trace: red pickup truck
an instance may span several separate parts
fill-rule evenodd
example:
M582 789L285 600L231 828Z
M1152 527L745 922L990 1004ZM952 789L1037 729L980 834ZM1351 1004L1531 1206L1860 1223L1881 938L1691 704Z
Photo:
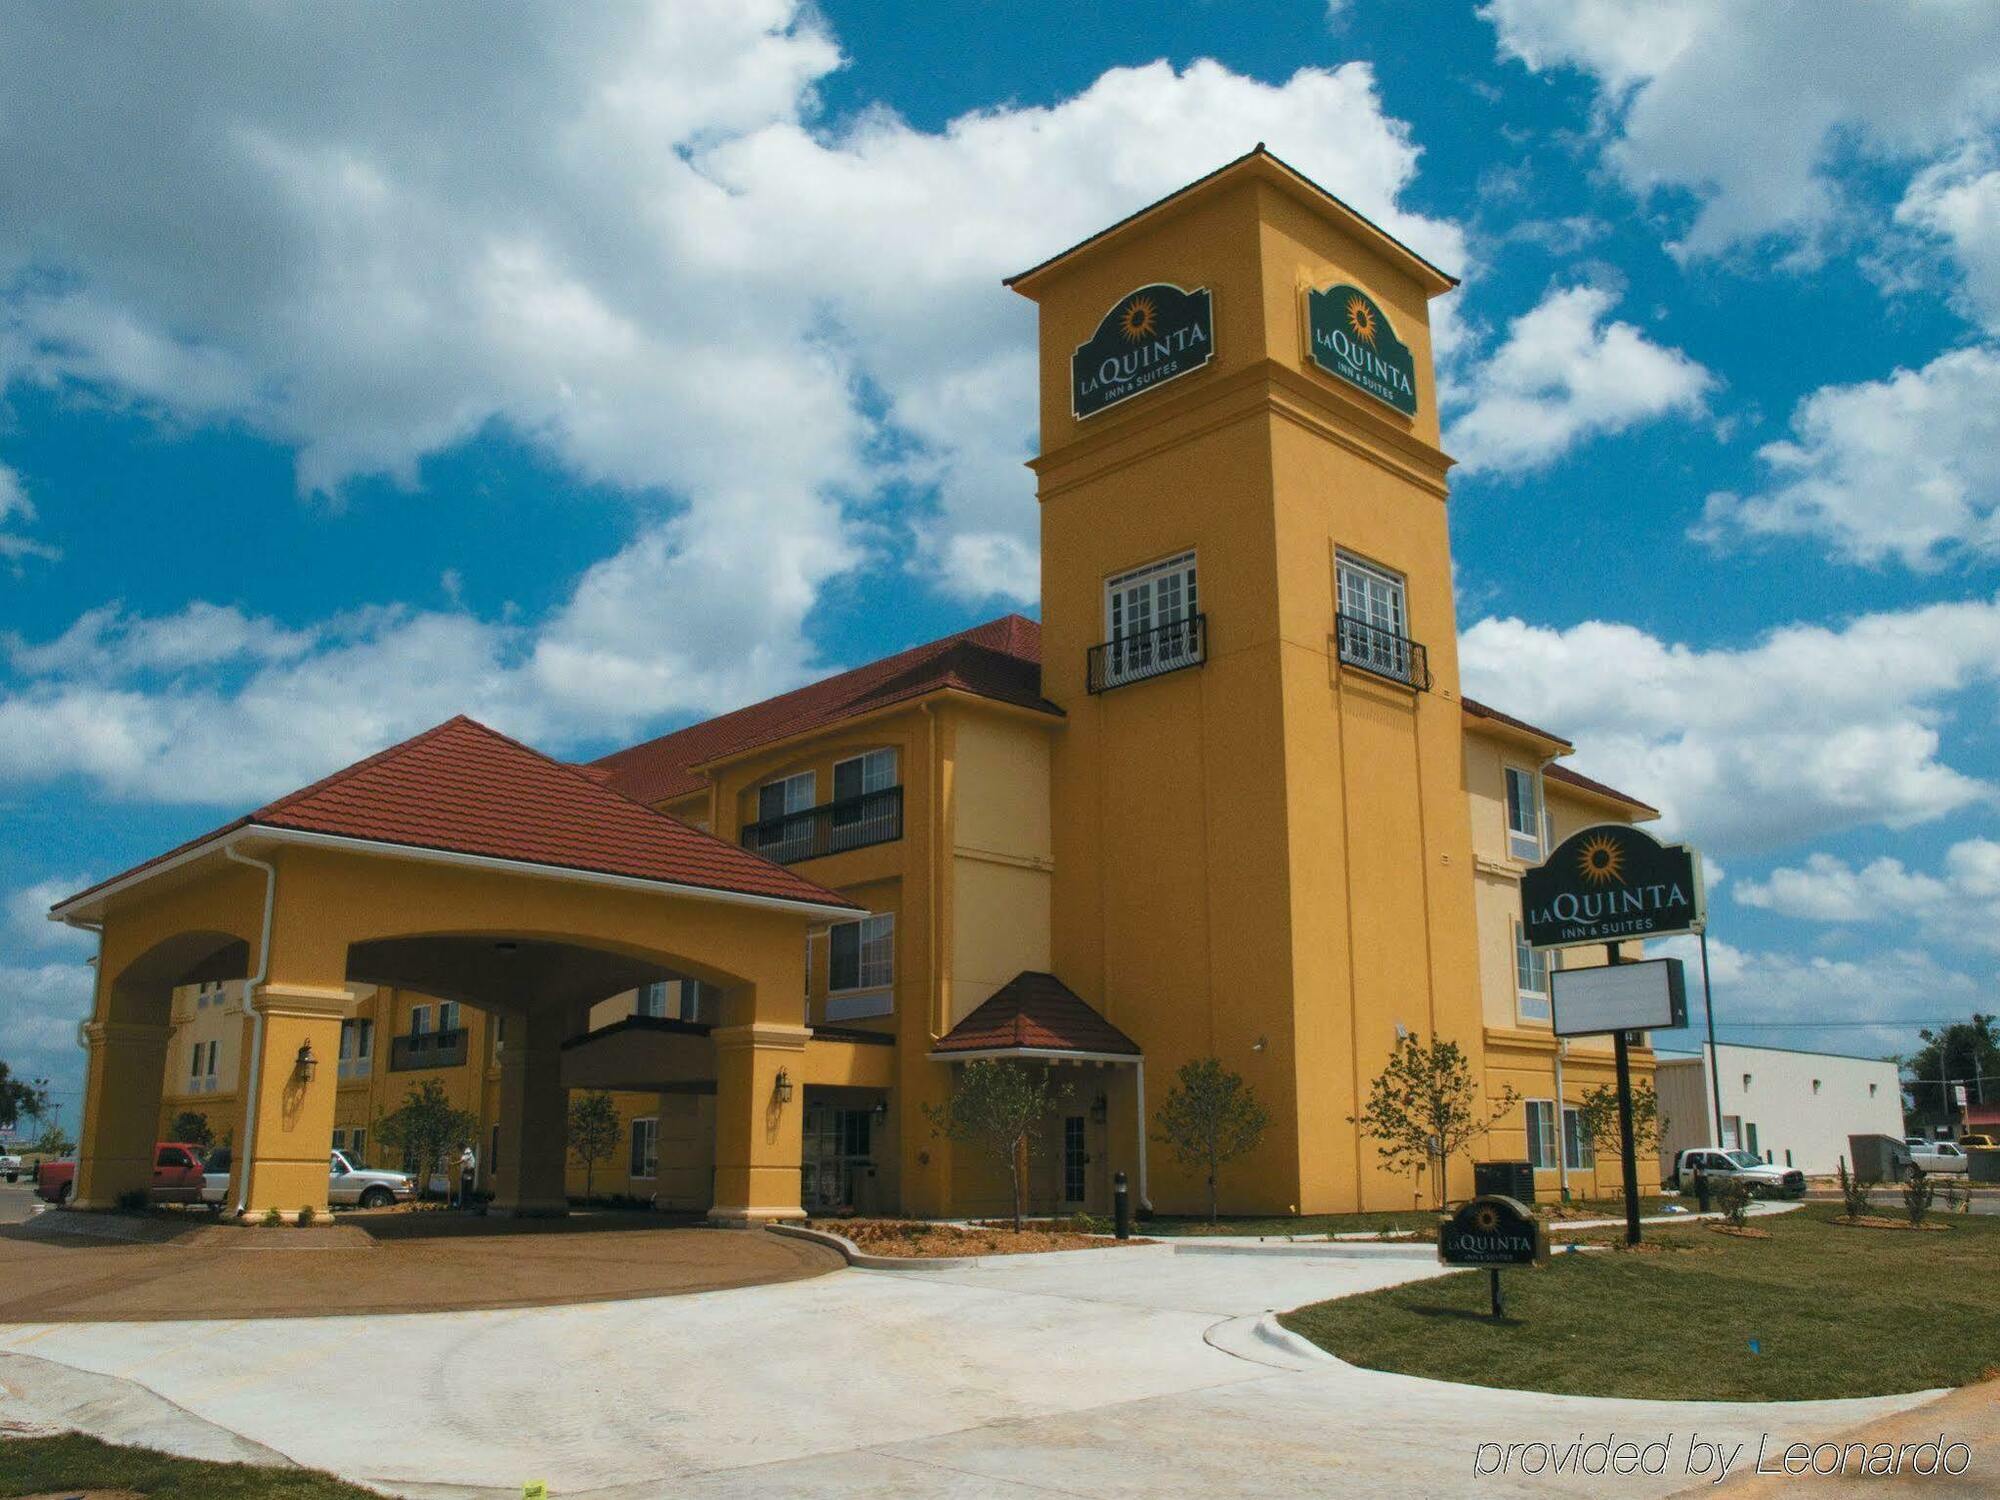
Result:
M203 1176L199 1148L187 1143L163 1142L157 1144L151 1191L152 1201L160 1203L197 1203L201 1199ZM77 1161L72 1157L38 1164L35 1174L35 1193L51 1203L62 1204L68 1200L73 1190Z

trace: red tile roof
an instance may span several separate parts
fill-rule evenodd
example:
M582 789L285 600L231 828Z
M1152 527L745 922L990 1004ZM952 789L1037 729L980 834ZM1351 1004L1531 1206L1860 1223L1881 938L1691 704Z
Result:
M1570 741L1561 736L1462 695L1460 700L1463 711L1472 717L1487 719L1573 749Z
M1058 716L1063 712L1040 695L1040 626L1016 613L600 758L591 768L607 774L610 786L639 801L654 804L702 790L708 784L695 767L948 687Z
M933 1048L933 1054L972 1053L1003 1050L1104 1053L1140 1056L1141 1048L1052 974L1024 970L953 1027Z
M1643 801L1559 764L1550 764L1543 768L1544 778L1567 784L1626 805L1651 817L1660 817L1660 810Z
M553 759L461 715L307 786L64 902L65 906L227 833L260 828L303 832L821 905L852 906L846 899L760 856L711 836L609 789L587 771Z

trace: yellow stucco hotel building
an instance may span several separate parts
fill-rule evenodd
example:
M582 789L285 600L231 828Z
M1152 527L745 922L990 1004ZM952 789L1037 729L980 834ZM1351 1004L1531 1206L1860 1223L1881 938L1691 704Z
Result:
M439 726L58 905L56 917L101 931L77 1199L102 1206L147 1180L154 1140L182 1109L200 1109L236 1149L236 1207L322 1206L330 1144L388 1165L371 1132L415 1085L433 1077L480 1120L481 1175L503 1213L560 1212L582 1179L563 1142L571 1090L613 1091L627 1141L596 1185L739 1224L833 1209L939 1215L997 1208L1003 1179L932 1129L924 1112L979 1057L1060 1069L1072 1086L1033 1169L1036 1210L1105 1209L1116 1169L1159 1211L1194 1209L1201 1187L1150 1140L1153 1114L1182 1064L1213 1055L1255 1087L1273 1126L1222 1181L1224 1211L1327 1212L1428 1202L1430 1187L1384 1171L1351 1121L1400 1033L1456 1039L1488 1092L1522 1098L1473 1154L1536 1163L1538 1192L1614 1190L1616 1162L1595 1163L1568 1109L1612 1072L1603 1038L1559 1045L1551 1033L1547 964L1519 936L1519 875L1578 826L1653 817L1647 804L1565 769L1565 740L1461 695L1428 306L1453 280L1261 148L1009 282L1040 314L1042 621L1012 615L579 766L561 764L465 718Z

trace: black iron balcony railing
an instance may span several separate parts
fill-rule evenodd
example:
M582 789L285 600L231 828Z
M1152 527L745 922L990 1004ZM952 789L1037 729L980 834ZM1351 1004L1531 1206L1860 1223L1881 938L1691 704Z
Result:
M1424 645L1355 616L1337 615L1338 655L1343 663L1422 691L1428 691L1432 684Z
M390 1071L401 1071L440 1068L463 1065L467 1059L467 1032L462 1028L450 1030L397 1036L391 1039Z
M897 840L903 836L903 787L899 785L749 824L742 829L741 845L778 863L786 864Z
M1189 618L1157 626L1094 646L1087 651L1087 690L1092 694L1201 664L1206 658L1206 616L1198 613Z

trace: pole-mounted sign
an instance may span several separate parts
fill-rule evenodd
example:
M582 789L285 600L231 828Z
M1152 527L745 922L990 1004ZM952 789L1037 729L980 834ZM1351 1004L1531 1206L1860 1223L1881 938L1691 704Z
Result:
M1706 915L1699 854L1686 845L1664 845L1642 830L1622 824L1601 824L1578 831L1556 848L1544 863L1524 873L1521 884L1523 926L1528 945L1541 949L1614 942L1634 938L1652 938L1700 930Z
M1547 1226L1522 1203L1503 1195L1486 1195L1472 1199L1438 1222L1438 1251L1440 1263L1452 1266L1486 1268L1490 1274L1491 1312L1496 1319L1504 1315L1499 1269L1507 1266L1546 1265L1549 1253Z
M1079 421L1205 365L1215 354L1211 294L1206 288L1186 290L1171 284L1154 282L1124 295L1105 313L1090 338L1076 346L1072 358L1072 413Z

